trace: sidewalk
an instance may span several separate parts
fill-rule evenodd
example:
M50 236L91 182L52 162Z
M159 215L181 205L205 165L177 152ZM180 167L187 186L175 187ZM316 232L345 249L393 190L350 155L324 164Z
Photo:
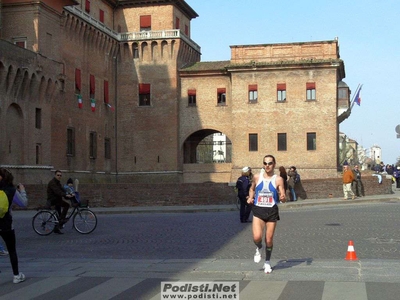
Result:
M114 214L147 213L154 213L158 212L160 213L205 212L232 211L236 211L237 209L236 204L230 205L202 205L180 206L159 206L137 207L92 207L90 209L99 214ZM400 201L400 191L395 190L394 194L376 195L361 197L354 200L343 200L343 198L308 199L304 200L300 200L293 202L287 202L278 205L280 210L297 208L309 206L326 205L336 205L359 204L377 202Z

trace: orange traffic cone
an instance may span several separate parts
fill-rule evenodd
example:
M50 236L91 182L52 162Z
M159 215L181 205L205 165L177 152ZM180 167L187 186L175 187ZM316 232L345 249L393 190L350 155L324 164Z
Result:
M348 248L346 258L345 256L345 260L358 260L354 247L353 241L351 239L348 244Z

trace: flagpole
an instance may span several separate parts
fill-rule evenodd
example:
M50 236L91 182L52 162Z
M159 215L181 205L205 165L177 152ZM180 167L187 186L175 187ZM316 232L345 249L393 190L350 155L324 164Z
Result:
M353 96L353 98L351 102L350 109L351 111L354 105L355 97L357 95L358 95L359 92L362 86L361 84L358 84L356 91L356 92Z

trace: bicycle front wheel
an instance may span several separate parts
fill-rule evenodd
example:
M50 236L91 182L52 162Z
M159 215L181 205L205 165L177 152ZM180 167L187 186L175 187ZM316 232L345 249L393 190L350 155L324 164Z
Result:
M51 211L43 210L41 211L40 211L33 217L32 222L32 226L34 231L38 234L42 236L45 236L50 234L54 231L55 227L58 223L58 221L54 214Z
M83 209L79 209L73 218L73 225L76 231L82 234L87 234L93 232L97 226L97 219L96 215L90 210L85 208Z

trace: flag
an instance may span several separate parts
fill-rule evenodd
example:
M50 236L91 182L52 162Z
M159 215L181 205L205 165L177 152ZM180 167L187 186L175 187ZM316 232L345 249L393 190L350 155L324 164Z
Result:
M80 108L80 110L83 106L82 95L78 94L77 93L78 104L78 108Z
M360 93L362 86L363 85L361 85L354 99L354 102L359 106L360 106L361 100Z
M95 112L96 106L96 100L92 98L90 99L91 103L91 108L92 112Z
M111 111L115 111L115 108L110 105L109 103L105 104L108 106L106 107L109 107Z

